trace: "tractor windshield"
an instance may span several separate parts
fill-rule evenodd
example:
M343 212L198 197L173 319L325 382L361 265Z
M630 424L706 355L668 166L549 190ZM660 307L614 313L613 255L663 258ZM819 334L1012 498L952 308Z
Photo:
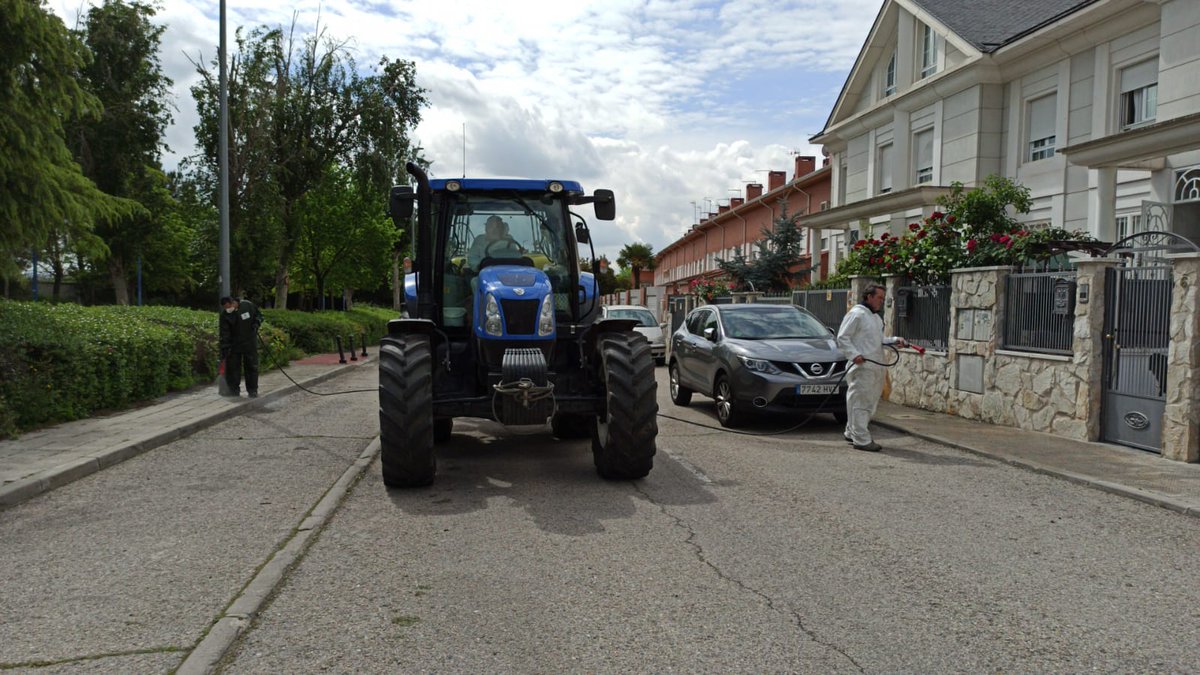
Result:
M531 265L547 274L557 295L566 295L570 281L567 232L562 201L554 200L548 204L542 201L542 195L488 192L479 194L461 193L448 194L441 223L446 239L444 267L445 275L443 304L448 325L452 325L460 309L469 309L472 290L472 280L484 265L498 262Z

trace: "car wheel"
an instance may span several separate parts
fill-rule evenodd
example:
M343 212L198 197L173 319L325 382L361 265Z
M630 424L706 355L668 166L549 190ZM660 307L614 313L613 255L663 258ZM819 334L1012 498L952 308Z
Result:
M732 385L727 375L721 375L718 379L714 388L714 397L716 404L718 419L722 426L729 428L740 426L744 416L736 401Z
M693 391L680 384L679 367L677 363L672 363L669 370L669 388L672 401L677 405L682 406L688 406L691 401Z

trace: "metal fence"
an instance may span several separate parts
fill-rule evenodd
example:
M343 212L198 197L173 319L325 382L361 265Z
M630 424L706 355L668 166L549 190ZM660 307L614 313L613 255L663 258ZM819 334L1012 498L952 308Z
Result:
M806 309L813 314L825 325L836 332L847 311L847 297L850 289L826 289L824 290L798 290L792 292L791 300L792 304Z
M788 305L792 304L792 295L789 293L786 294L778 295L760 295L755 302L763 304L767 304Z
M1002 348L1011 350L1068 355L1073 354L1074 306L1076 281L1074 271L1015 273L1008 275L1006 282L1005 316L1002 334Z
M951 286L903 286L896 289L895 304L895 334L904 337L906 341L933 351L947 351L950 331Z

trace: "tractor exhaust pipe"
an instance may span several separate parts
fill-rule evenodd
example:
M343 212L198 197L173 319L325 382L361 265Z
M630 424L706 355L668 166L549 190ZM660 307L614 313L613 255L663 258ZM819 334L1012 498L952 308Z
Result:
M417 185L417 229L415 238L417 273L417 317L436 320L437 315L433 291L433 273L435 250L431 240L432 233L431 224L431 190L426 172L414 162L408 162L405 167L407 172L415 178Z

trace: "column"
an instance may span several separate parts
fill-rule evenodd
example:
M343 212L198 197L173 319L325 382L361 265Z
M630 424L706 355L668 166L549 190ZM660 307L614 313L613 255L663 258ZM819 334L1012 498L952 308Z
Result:
M1117 260L1110 258L1092 258L1077 261L1076 266L1076 307L1074 325L1073 362L1081 368L1080 377L1083 386L1080 395L1080 405L1084 407L1082 417L1086 425L1086 440L1097 441L1101 435L1101 407L1103 394L1104 320L1107 270L1119 264Z
M1172 260L1174 283L1170 319L1170 338L1168 358L1166 403L1163 420L1162 457L1168 459L1192 463L1200 461L1200 287L1200 252L1167 256Z

